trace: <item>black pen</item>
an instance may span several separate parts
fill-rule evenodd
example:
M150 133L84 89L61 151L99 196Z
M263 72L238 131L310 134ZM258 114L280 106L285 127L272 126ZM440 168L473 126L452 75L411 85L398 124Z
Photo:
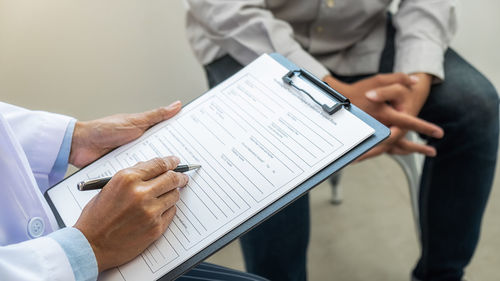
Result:
M83 191L99 189L101 189L110 181L112 177L105 177L107 178L103 178L90 180L83 181L77 184L77 186L78 190ZM197 169L201 167L201 165L191 164L187 164L183 165L179 165L172 171L179 172L186 172L188 171Z

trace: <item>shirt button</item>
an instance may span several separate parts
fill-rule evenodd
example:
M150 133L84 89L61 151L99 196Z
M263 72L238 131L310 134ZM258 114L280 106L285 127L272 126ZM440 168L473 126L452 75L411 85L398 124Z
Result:
M316 29L317 33L322 33L324 29L322 26L317 26Z
M326 3L327 7L332 8L334 7L335 3L335 1L333 0L326 0Z

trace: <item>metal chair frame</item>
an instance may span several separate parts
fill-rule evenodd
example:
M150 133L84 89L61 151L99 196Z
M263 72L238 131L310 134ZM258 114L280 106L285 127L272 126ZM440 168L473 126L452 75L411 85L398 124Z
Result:
M402 169L406 177L408 183L413 216L417 232L419 235L419 210L418 199L420 188L420 179L423 168L424 156L416 153L405 155L391 155L391 158L397 162ZM343 200L342 187L339 183L339 177L338 177L331 181L332 192L331 203L336 205L341 204ZM407 139L413 142L423 142L415 132L409 132L406 136Z

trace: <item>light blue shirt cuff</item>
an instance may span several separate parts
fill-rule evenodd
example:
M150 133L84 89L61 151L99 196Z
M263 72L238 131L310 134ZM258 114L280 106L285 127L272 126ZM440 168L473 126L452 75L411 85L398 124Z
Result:
M71 149L72 138L76 121L74 118L69 123L65 133L64 138L55 162L53 167L49 175L49 184L52 185L56 183L61 180L64 176L67 170L68 162Z
M61 229L50 234L47 236L58 242L64 250L72 268L76 281L93 281L97 280L98 272L98 265L92 248L83 234L78 229L71 227Z

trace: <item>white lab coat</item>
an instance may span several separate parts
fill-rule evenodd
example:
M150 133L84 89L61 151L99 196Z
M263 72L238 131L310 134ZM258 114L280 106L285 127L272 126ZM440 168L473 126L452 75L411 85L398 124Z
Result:
M33 213L45 221L45 228L44 235L53 230L57 229L54 218L42 194L49 186L59 180L50 174L55 162L67 128L71 118L65 116L43 112L31 111L4 103L0 102L0 199L0 222L0 280L75 280L71 266L62 247L52 238L44 237L28 240L27 221ZM25 241L15 244L10 243L14 242Z

